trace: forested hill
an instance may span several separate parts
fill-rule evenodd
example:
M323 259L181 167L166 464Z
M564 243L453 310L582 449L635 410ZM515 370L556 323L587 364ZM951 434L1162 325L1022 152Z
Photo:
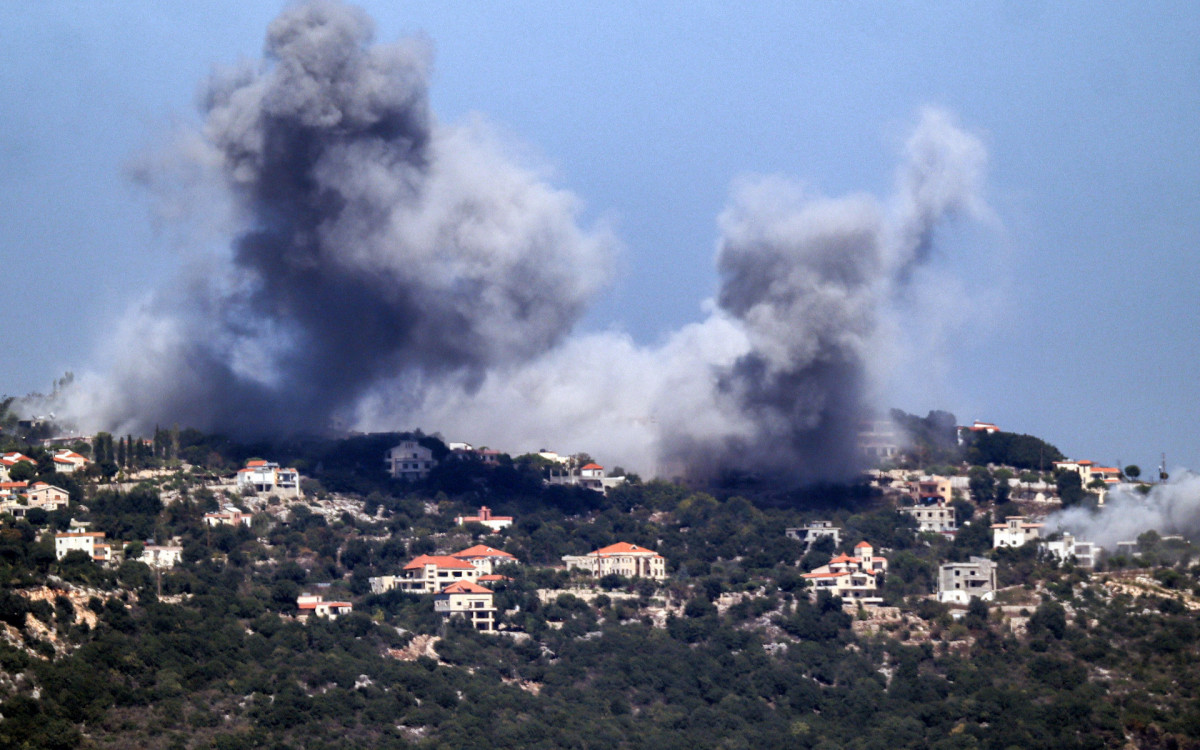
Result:
M531 464L473 465L431 487L372 481L368 493L332 490L354 463L326 454L329 470L301 499L218 495L206 484L214 470L170 464L141 486L113 488L88 478L77 483L71 507L33 520L7 517L0 531L0 747L127 748L590 748L1013 748L1200 747L1200 632L1195 613L1200 577L1191 546L1146 537L1137 554L1093 573L1039 556L1034 546L991 552L987 507L953 539L914 533L914 521L871 492L835 492L819 511L701 493L665 482L633 483L605 494L541 485ZM481 634L437 615L428 596L370 592L369 577L394 574L415 554L446 553L479 542L502 548L521 560L496 587L502 634ZM809 589L801 574L865 539L887 555L891 565L881 592L885 606L861 608ZM108 568L76 553L56 560L52 530L83 518L115 539L178 538L184 562L160 575L134 556ZM981 554L997 560L1002 589L995 602L975 602L957 614L930 599L938 563ZM561 555L583 553L619 540L653 548L667 558L667 581L588 576L561 570ZM334 620L297 618L296 595L308 591L353 602L354 612ZM807 551L783 530L819 516L845 531L839 549L826 541ZM201 516L224 501L255 505L251 526L206 527ZM499 534L453 520L484 501L517 519Z

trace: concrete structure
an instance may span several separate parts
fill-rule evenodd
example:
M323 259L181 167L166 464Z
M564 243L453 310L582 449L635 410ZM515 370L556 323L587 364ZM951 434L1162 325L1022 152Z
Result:
M1048 552L1061 562L1067 561L1073 557L1077 566L1089 569L1094 567L1098 557L1099 549L1096 544L1075 539L1072 535L1064 533L1060 540L1046 541L1044 545Z
M49 512L67 508L69 504L69 496L67 490L42 482L36 482L24 493L30 507L39 507Z
M841 529L835 526L829 521L815 521L801 527L787 528L785 532L786 536L804 543L807 549L816 541L824 537L831 537L835 548L841 544Z
M1043 524L1028 522L1024 516L1011 516L1006 519L1006 523L990 525L993 531L993 548L1021 546L1029 541L1038 539Z
M424 479L435 466L437 462L433 458L432 451L413 440L406 440L388 450L384 459L388 473L394 478L412 481Z
M894 424L888 420L872 420L861 424L857 439L858 450L866 457L873 460L886 460L894 457L899 453L901 438Z
M447 618L458 616L468 619L474 629L485 632L494 632L496 610L493 593L490 589L468 581L461 581L449 585L436 594L434 600L435 611Z
M552 470L547 483L551 484L579 486L605 493L609 488L625 483L626 479L624 476L608 477L604 475L604 467L595 463L589 463L577 470L568 468L562 471Z
M56 559L61 560L72 551L82 551L97 562L103 562L112 559L112 550L110 545L105 542L105 532L90 532L79 529L73 529L72 531L55 534L55 549Z
M383 593L389 590L396 589L413 593L437 593L450 584L460 581L468 581L474 583L480 577L480 570L471 563L451 556L420 555L405 565L399 576L384 576L368 579L373 593Z
M491 575L498 566L517 563L517 559L509 553L484 545L477 545L456 553L450 556L468 563L478 569L481 575Z
M809 580L817 591L825 590L837 596L867 603L877 603L883 601L878 595L879 578L887 572L887 558L874 555L873 546L864 541L856 545L853 556L844 554L834 556L829 563L803 575L805 579Z
M957 531L955 512L954 508L941 503L926 505L920 505L900 508L897 510L914 517L917 521L919 531L924 532L952 533Z
M244 512L237 508L231 505L227 505L223 510L215 513L206 513L204 516L204 522L209 526L213 527L221 525L229 525L236 526L240 524L247 526L251 524L252 518L252 514Z
M945 477L928 475L923 476L912 482L907 483L910 496L917 503L941 503L945 504L951 502L953 498L953 484L950 477Z
M343 601L326 601L319 595L303 594L297 598L297 606L302 617L310 615L336 620L338 616L352 612L353 608L352 603Z
M616 574L628 577L638 577L662 580L666 578L665 559L660 555L652 550L623 542L619 542L584 555L566 556L562 558L568 570L577 569L586 571L598 577L610 574Z
M253 460L246 463L246 467L237 472L237 487L239 491L272 492L279 492L296 497L300 497L300 479L298 471L293 468L281 468L279 464L262 460Z
M462 516L456 517L455 522L458 526L467 523L479 523L490 528L493 532L497 532L512 525L513 521L513 517L507 516L496 516L492 514L491 509L486 506L481 506L478 515L474 516Z
M167 545L145 545L140 560L151 567L162 569L171 569L182 562L182 547Z
M969 604L971 598L976 597L985 601L993 599L997 588L996 563L986 558L973 556L968 563L947 563L940 566L937 587L937 600L943 603Z

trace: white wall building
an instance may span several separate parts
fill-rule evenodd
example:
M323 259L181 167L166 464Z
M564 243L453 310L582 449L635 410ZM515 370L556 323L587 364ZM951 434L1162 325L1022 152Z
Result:
M447 618L457 616L467 618L474 629L485 632L493 632L495 628L495 616L496 610L493 593L490 589L468 581L461 581L449 585L440 591L434 598L435 611Z
M385 576L370 578L369 582L373 593L383 593L389 590L396 589L413 593L437 593L450 584L460 581L476 582L482 572L470 562L449 556L420 555L405 565L399 576Z
M835 548L841 545L841 529L835 526L829 521L816 521L801 527L787 528L785 532L786 536L804 543L808 547L818 540L824 537L831 537Z
M454 558L471 564L483 575L490 575L494 573L496 567L507 564L514 564L518 561L514 556L507 552L484 545L477 545L450 555Z
M1097 560L1099 549L1095 543L1078 540L1070 534L1064 534L1060 540L1043 542L1047 551L1062 563L1074 556L1076 565L1083 568L1093 568Z
M1028 522L1025 516L1013 516L1007 518L1005 524L992 524L993 536L993 548L1021 546L1029 541L1038 539L1043 524Z
M918 524L918 530L922 532L953 532L957 530L955 509L948 505L939 503L930 505L921 505L899 508L900 511L915 518Z
M665 559L660 555L652 550L623 542L619 542L584 555L566 556L562 558L568 570L575 569L585 570L595 576L600 577L613 573L628 577L641 577L662 580L666 578Z
M297 497L300 497L300 479L298 471L293 468L281 468L279 464L262 460L254 460L247 462L247 466L237 472L237 487L239 491L253 490L257 492L280 492Z
M384 459L388 473L394 478L412 481L424 479L436 465L431 450L421 445L416 440L406 440L388 450Z
M510 516L499 516L493 515L491 509L486 506L481 506L479 512L476 516L462 516L456 517L455 522L458 526L467 523L479 523L490 528L493 532L497 532L512 525L514 519Z
M303 594L297 598L297 604L301 617L311 615L336 620L338 616L352 612L353 606L351 602L339 601L326 601L319 595Z

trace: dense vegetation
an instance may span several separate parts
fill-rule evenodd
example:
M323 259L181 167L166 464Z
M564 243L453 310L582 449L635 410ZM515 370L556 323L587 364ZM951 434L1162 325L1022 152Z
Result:
M915 533L912 520L866 487L706 494L663 482L636 483L600 493L542 485L539 463L526 457L496 465L449 461L422 486L406 486L384 477L378 457L396 435L251 446L183 431L167 440L167 453L144 458L167 467L187 453L205 462L137 486L78 485L81 505L38 524L9 518L0 532L0 617L10 636L0 648L0 747L194 748L305 747L786 747L819 748L1200 747L1200 678L1193 669L1200 631L1191 606L1200 584L1190 545L1145 537L1137 557L1110 566L1154 566L1154 589L1122 590L1122 571L1090 573L1044 560L1030 547L998 552L1006 607L973 603L960 621L929 598L939 562L991 551L987 514L966 525L953 541ZM507 634L485 635L440 620L427 598L394 592L373 597L366 579L395 571L414 554L451 551L479 541L504 548L522 561L496 595ZM807 589L800 573L825 562L834 550L828 540L807 551L783 529L820 516L844 528L843 552L863 538L888 551L891 567L882 594L896 616L869 623L866 612ZM305 466L311 498L338 495L370 513L330 513L321 502L269 502L250 527L206 528L201 514L229 500L204 486L210 475L261 455ZM122 540L180 538L185 564L159 576L135 558L107 569L76 553L58 561L43 531L73 515ZM612 576L593 583L550 567L564 554L580 553L620 540L651 546L667 556L670 579L662 585ZM334 622L295 620L295 596L304 590L353 599L357 611ZM454 525L452 518L485 502L518 521L501 535ZM45 600L26 596L48 583L60 594ZM83 597L83 612L64 593Z

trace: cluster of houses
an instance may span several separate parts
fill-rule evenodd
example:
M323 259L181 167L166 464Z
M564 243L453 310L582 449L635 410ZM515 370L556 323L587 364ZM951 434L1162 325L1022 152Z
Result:
M107 541L105 532L89 531L89 524L72 520L68 531L55 533L55 551L56 559L61 560L74 551L82 552L96 562L103 563L115 563L121 559L126 546L120 542ZM139 560L154 568L165 569L173 567L182 561L182 547L177 545L160 545L148 544L143 547Z

